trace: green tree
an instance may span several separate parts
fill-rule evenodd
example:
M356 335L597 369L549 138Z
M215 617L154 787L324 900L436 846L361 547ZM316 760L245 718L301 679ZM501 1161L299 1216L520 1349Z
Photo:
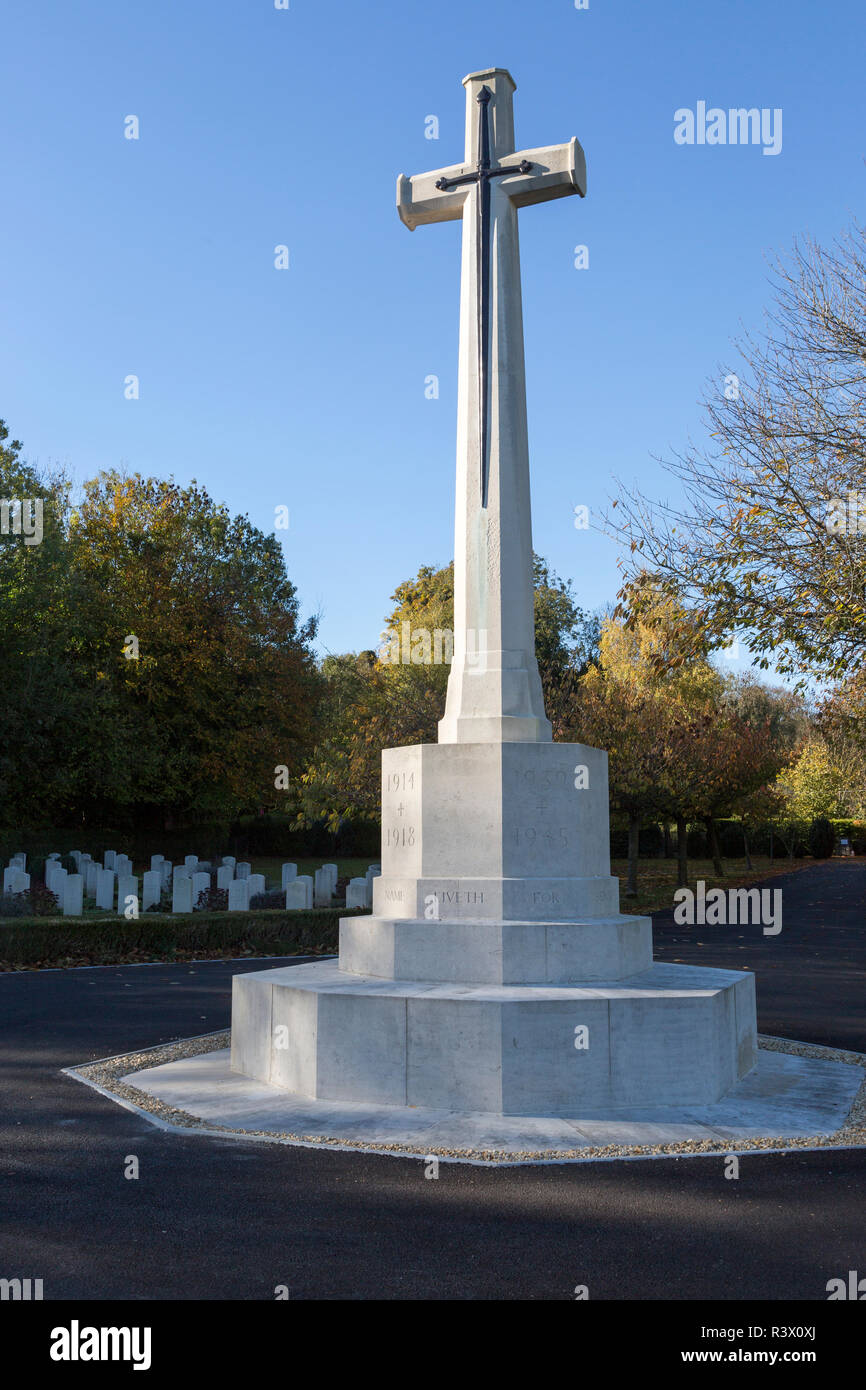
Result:
M86 703L69 648L69 636L77 621L69 583L65 525L67 509L67 480L61 475L41 475L21 458L21 442L10 439L6 424L0 420L0 500L40 504L42 512L41 541L31 544L9 524L8 534L0 534L0 671L3 677L0 704L0 827L20 827L44 822L67 812L74 802L76 776L67 756Z
M780 773L779 781L789 794L790 809L796 819L807 822L820 817L835 818L844 816L848 808L846 802L847 772L833 761L830 748L824 739L816 735L809 738L784 770Z
M682 484L683 502L670 506L621 489L608 525L627 545L626 576L633 581L642 571L678 588L695 609L707 634L716 640L736 630L762 667L842 679L866 659L866 502L862 490L866 460L866 227L857 223L827 248L809 240L795 245L792 255L778 261L767 334L736 344L741 362L717 377L704 398L709 444L691 448L665 465ZM630 612L642 592L627 583L621 596Z
M817 710L815 727L825 741L832 764L839 770L844 784L844 800L847 814L866 821L866 665L825 695Z
M656 691L622 681L603 667L592 666L581 683L578 700L572 703L572 713L577 716L573 734L579 741L608 751L609 796L611 809L624 815L628 826L628 862L625 895L632 898L638 892L639 839L642 822L667 809L662 778L669 747L669 708Z
M724 677L711 664L699 621L669 589L647 586L641 610L627 623L612 616L603 625L600 647L600 669L585 676L573 711L571 736L609 749L611 804L627 815L630 830L628 895L636 891L638 838L641 820L653 817L676 820L680 886L687 884L687 824L698 818L706 823L716 874L724 875L716 827L718 817L734 813L759 787L772 780L783 760L778 729L774 734L765 707L752 690L740 709Z
M74 656L91 692L88 710L73 751L81 773L80 796L101 819L123 806L139 818L219 815L285 806L286 791L275 789L277 767L287 767L290 781L299 773L310 742L318 679L310 646L316 623L301 623L296 591L287 576L279 543L214 501L195 482L183 489L171 481L107 472L85 486L83 500L71 517L69 540L71 583L77 615Z

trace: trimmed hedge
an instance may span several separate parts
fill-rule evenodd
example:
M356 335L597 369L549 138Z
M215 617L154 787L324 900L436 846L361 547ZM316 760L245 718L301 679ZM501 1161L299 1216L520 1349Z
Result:
M827 859L832 856L836 839L834 828L826 817L817 817L812 821L809 834L809 846L814 859Z
M338 921L345 916L367 915L363 909L325 908L294 912L202 913L164 918L145 913L136 920L113 918L102 921L72 919L47 921L39 918L0 920L0 970L56 966L117 964L126 961L169 961L203 954L268 956L332 953L338 949Z

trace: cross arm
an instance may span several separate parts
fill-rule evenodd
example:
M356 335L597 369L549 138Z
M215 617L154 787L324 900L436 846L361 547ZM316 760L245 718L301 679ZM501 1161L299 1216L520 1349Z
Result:
M437 188L437 181L464 177L472 174L471 166L463 164L409 177L400 174L397 181L397 210L402 222L411 230L421 225L442 221L457 220L462 216L468 184L446 191Z
M577 193L582 197L586 195L586 168L584 152L578 140L574 138L564 144L521 151L515 157L515 178L505 177L500 181L503 191L508 193L515 206L522 207ZM526 161L532 165L531 173L518 175L519 161Z

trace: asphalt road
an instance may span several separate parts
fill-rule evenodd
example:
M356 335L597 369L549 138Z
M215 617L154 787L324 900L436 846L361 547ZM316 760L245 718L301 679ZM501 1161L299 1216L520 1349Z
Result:
M296 1299L569 1300L585 1284L591 1300L826 1300L826 1281L866 1267L866 1150L743 1156L738 1180L725 1179L723 1157L490 1169L442 1163L438 1179L426 1179L424 1162L167 1134L61 1073L65 1066L229 1025L231 975L262 966L248 960L0 975L0 1277L43 1278L45 1299L271 1299L280 1284ZM772 884L784 890L782 935L763 938L759 928L677 928L662 915L657 921L659 957L757 970L761 1031L865 1050L866 864L818 865ZM138 1180L123 1177L128 1155L139 1160Z

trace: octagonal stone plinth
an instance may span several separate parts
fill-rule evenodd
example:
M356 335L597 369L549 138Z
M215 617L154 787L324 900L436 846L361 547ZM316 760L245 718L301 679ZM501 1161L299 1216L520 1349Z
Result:
M233 983L232 1070L309 1098L508 1114L576 1115L594 1105L704 1104L716 1101L756 1064L757 1055L753 975L684 966L657 965L630 980L578 987L434 984L365 978L342 972L334 961L235 976Z
M341 920L339 969L346 974L393 980L477 984L570 984L623 980L647 970L652 966L652 925L649 917L619 915L580 922L450 921L406 920L365 916Z
M586 745L557 743L426 744L382 751L382 875L374 881L373 909L378 917L429 918L432 910L440 920L573 921L618 914L618 880L610 875L607 754Z

